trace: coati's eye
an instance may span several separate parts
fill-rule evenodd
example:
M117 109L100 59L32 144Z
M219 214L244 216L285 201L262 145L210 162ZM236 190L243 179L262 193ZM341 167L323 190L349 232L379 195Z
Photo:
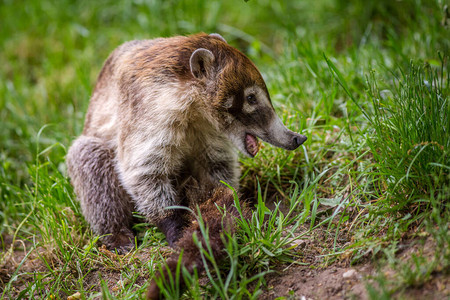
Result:
M246 98L247 102L250 104L256 104L257 100L255 95L253 94L249 94Z

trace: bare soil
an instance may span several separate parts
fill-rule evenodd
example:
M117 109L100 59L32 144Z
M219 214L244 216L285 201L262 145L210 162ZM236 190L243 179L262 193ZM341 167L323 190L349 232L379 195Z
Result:
M299 242L298 252L301 258L300 262L307 262L307 265L292 264L278 267L275 272L267 275L267 291L259 298L264 299L275 299L279 297L285 297L289 299L369 299L368 285L378 288L377 284L373 279L381 272L385 275L388 286L396 281L399 274L387 264L382 264L366 259L358 264L351 266L346 254L338 257L331 264L325 262L319 247L327 240L314 239L310 239ZM390 295L394 299L450 299L450 277L448 271L441 269L431 275L430 279L423 284L401 287ZM403 241L397 248L401 250L396 253L396 257L405 262L410 260L413 255L423 257L429 262L435 253L437 247L430 236L423 239L412 239Z
M275 274L271 275L268 280L268 286L269 290L260 298L265 299L274 299L281 296L289 298L300 299L369 299L364 284L363 277L370 273L372 269L370 263L359 267L349 268L338 266L330 266L326 268L312 268L309 266L293 266L280 270Z

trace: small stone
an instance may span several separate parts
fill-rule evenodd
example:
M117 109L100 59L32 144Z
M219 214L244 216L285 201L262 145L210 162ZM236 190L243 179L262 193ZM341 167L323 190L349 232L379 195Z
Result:
M357 272L356 270L352 269L349 270L344 273L343 273L342 277L343 275L343 278L351 278L356 276Z
M81 294L80 292L76 292L76 293L68 297L67 300L74 300L81 299Z
M304 248L306 245L306 241L301 239L295 239L297 240L292 240L291 243L291 247L293 247L293 249L297 249L296 250Z

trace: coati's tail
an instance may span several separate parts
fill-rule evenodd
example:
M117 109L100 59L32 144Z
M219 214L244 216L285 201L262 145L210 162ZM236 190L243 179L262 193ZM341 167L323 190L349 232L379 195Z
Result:
M211 252L216 262L220 262L225 256L224 245L221 235L225 232L232 234L236 231L236 219L241 217L239 212L234 205L234 200L233 193L230 189L224 188L217 188L215 192L212 198L211 198L200 206L200 211L204 224L208 228L209 236L209 241ZM196 220L193 220L190 225L184 232L177 244L178 248L183 251L181 264L190 274L194 273L195 268L199 274L203 272L205 268L200 251L193 239L193 235L196 234L198 240L202 242L203 249L207 249L200 227ZM170 276L176 283L175 279L180 253L175 253L166 260L167 266L162 266L162 272L157 273L156 278L152 280L147 293L147 299L160 299L161 295L160 290L156 282L157 278L161 278L165 282L170 282ZM247 220L250 215L250 210L243 203L241 207L242 216ZM180 291L185 287L185 283L180 270L178 279ZM218 207L225 209L225 212L219 210Z

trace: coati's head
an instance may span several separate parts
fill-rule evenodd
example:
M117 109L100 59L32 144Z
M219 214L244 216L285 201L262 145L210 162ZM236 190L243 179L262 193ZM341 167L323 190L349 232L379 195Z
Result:
M307 137L287 129L277 115L271 102L264 80L254 64L242 53L227 44L225 40L218 34L200 35L202 42L198 45L204 45L204 48L198 48L192 52L189 62L191 72L195 80L201 81L204 85L207 96L206 100L209 104L217 118L220 128L225 132L236 147L243 153L251 157L255 156L259 149L257 137L275 146L290 150L294 150L306 141Z

